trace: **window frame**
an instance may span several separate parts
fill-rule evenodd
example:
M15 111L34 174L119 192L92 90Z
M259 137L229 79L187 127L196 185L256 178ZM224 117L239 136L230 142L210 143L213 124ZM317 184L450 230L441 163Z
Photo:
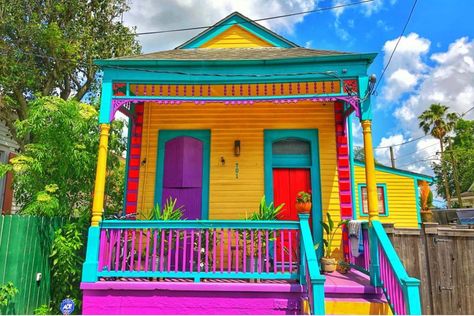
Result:
M389 209L387 191L387 187L385 183L377 183L377 189L382 188L383 192L384 210L386 211L383 213L379 213L378 216L384 217L388 217L389 215ZM366 183L359 183L358 185L359 211L359 216L364 217L368 217L369 215L368 213L364 213L362 195L362 188L367 188L367 187Z

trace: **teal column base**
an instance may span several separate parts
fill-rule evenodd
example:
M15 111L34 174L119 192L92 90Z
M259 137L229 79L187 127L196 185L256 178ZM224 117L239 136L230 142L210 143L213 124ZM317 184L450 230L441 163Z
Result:
M100 241L100 228L97 226L90 226L88 233L88 238L86 255L86 259L83 265L82 276L82 282L86 282L90 283L97 282L98 278L97 274L98 270L99 245Z

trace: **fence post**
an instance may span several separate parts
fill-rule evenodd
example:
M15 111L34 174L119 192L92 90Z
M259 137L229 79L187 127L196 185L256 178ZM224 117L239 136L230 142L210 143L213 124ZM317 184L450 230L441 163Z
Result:
M97 277L98 269L99 250L100 236L100 226L89 226L87 246L86 257L85 261L83 265L82 278L82 282L88 282L92 283L98 281L98 275Z
M405 297L406 309L406 315L421 315L421 305L419 288L420 284L420 280L413 278L408 278L406 279L402 279L401 281L405 289L404 293Z
M302 231L300 229L300 241L301 239L300 246L300 265L299 270L300 284L305 286L306 282L306 260L305 247L303 235ZM299 214L299 218L300 222L304 221L308 222L309 218L309 214Z

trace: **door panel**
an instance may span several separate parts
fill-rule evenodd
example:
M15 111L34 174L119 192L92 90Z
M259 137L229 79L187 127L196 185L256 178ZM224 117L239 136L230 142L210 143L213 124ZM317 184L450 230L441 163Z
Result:
M283 203L285 204L283 207L279 217L280 220L298 220L298 214L295 207L297 194L302 191L311 192L311 180L310 169L296 168L274 168L273 171L274 204L277 206ZM281 256L281 251L282 237L278 236L276 241L277 253L277 262L289 262L291 253L291 261L296 261L296 254L298 250L299 244L296 236L296 232L291 233L291 238L287 232L285 232L283 237L284 257Z
M184 218L191 219L202 219L202 183L203 161L203 145L201 141L192 137L184 136L171 139L165 145L163 180L162 206L169 197L176 198L177 202L176 207L183 206L184 212Z

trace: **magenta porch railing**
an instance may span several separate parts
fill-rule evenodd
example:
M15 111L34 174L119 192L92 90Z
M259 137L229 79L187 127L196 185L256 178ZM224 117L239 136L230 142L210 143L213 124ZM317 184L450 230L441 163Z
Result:
M421 307L419 289L419 280L409 277L406 271L380 221L372 221L370 227L367 222L363 224L364 253L355 259L350 253L350 262L357 269L370 274L372 284L382 288L393 313L397 315L416 315L421 314Z
M90 227L86 259L83 268L83 282L95 282L112 278L162 278L169 279L176 278L193 280L197 282L203 279L270 279L297 280L302 285L309 302L312 314L324 314L324 277L320 275L307 215L300 215L300 221L274 221L218 220L180 221L103 220L98 227Z
M98 268L97 277L132 277L191 278L197 281L203 278L230 278L299 279L299 249L300 237L299 222L280 221L272 222L242 221L103 221L101 225Z

